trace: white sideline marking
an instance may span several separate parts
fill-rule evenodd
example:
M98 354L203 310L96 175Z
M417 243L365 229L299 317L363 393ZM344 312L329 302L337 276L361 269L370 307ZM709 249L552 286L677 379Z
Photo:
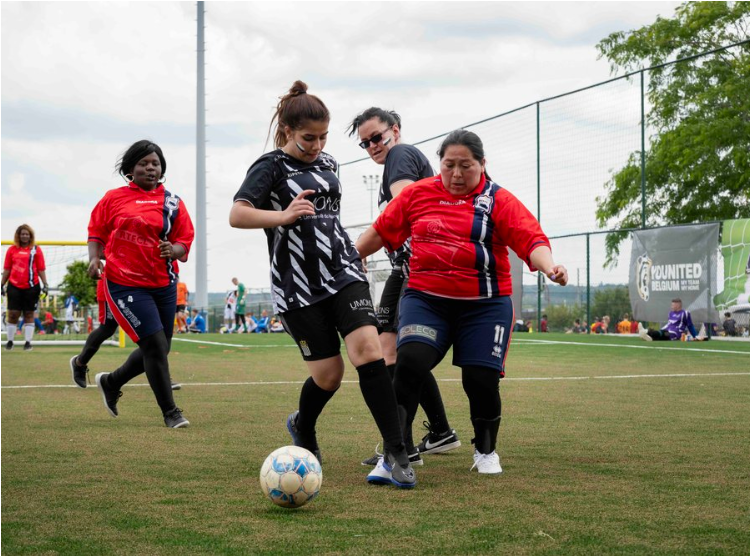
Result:
M513 381L554 381L577 380L616 379L647 378L705 377L724 376L750 376L750 372L737 372L735 373L686 373L664 374L620 375L557 377L528 377L506 378L502 382ZM190 383L181 381L182 387L207 386L244 386L287 385L302 385L306 381L256 381L234 382L196 382ZM18 385L14 386L3 386L0 388L9 390L20 389L47 388L80 388L75 385ZM149 387L149 383L126 384L127 388ZM461 382L461 378L442 378L437 382ZM342 383L351 384L358 384L358 380L343 380Z
M566 345L592 346L597 347L615 347L635 349L668 350L681 350L687 352L703 352L721 354L731 354L750 355L750 351L718 350L702 348L697 348L685 349L682 347L672 347L648 345L637 346L633 345L617 344L590 343L586 342L572 342L548 340L524 339L512 339L510 344L519 343L532 343Z
M249 348L262 348L297 347L295 344L283 344L255 345L233 344L220 342L197 340L193 340L181 338L177 338L173 336L172 341L177 341L190 343L214 345L228 347Z

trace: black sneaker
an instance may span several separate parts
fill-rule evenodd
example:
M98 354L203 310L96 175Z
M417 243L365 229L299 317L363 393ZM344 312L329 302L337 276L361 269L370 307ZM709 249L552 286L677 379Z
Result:
M23 350L26 351L32 351L33 349L31 342L27 341L26 340Z
M171 388L174 392L174 390L179 390L182 388L182 384L180 383L171 382Z
M112 417L117 417L118 415L117 403L122 394L120 390L115 391L106 387L106 378L111 373L98 373L95 377L96 384L102 396L105 407Z
M458 438L455 430L451 428L448 432L440 433L434 431L429 423L425 421L424 424L428 431L417 448L421 455L447 452L461 446L461 442Z
M174 409L164 414L164 421L166 426L170 428L180 428L188 426L190 424L188 420L182 415L182 409L175 407Z
M81 388L86 388L87 384L88 374L89 370L87 366L80 366L76 364L77 355L71 358L70 362L70 366L72 374L72 379L76 385L77 385Z
M10 340L6 343L5 348L6 349L4 350L9 351L13 350L14 344L15 343L11 340Z
M416 475L410 463L408 463L404 466L398 463L396 455L386 451L383 457L383 465L387 470L391 472L391 483L398 488L410 489L416 487Z
M321 464L322 466L322 456L316 438L314 430L311 436L306 437L297 429L297 421L299 414L299 410L296 410L288 416L286 424L288 430L292 438L293 444L296 446L302 447L312 452Z

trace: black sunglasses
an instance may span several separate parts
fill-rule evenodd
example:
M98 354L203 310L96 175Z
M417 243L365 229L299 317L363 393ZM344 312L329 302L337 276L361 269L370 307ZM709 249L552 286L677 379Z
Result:
M358 144L362 149L366 149L370 147L371 143L376 144L380 143L383 138L383 134L387 132L390 128L390 127L385 130L374 135L368 140L364 140Z

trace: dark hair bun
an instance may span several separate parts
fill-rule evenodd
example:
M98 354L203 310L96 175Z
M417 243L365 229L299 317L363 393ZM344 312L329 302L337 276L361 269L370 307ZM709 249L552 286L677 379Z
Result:
M292 86L289 91L290 96L296 96L308 93L307 92L308 86L303 82L297 79Z

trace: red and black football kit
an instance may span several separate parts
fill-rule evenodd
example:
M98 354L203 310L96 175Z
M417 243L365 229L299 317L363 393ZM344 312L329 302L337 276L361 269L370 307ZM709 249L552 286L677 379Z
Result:
M118 323L134 342L162 330L170 337L173 328L178 270L178 261L160 257L159 242L165 240L182 245L188 255L194 236L193 224L182 200L160 186L151 191L144 191L133 183L126 186L108 191L93 210L89 225L89 241L103 244L107 263L105 272L107 304Z
M46 270L45 260L41 248L36 245L21 247L12 244L7 250L4 262L4 270L10 270L8 282L8 310L15 311L31 312L37 310L38 301L41 290L39 282L39 272Z

